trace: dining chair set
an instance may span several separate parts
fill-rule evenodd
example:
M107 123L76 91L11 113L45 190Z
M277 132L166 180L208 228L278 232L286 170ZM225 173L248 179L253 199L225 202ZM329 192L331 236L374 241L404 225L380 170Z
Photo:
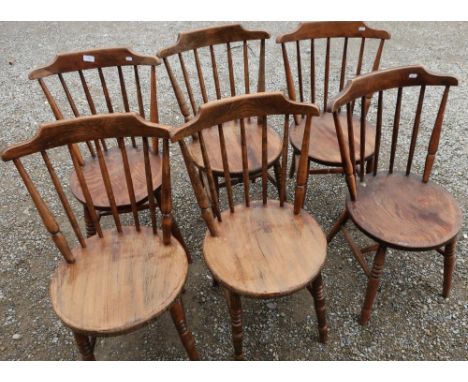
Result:
M191 361L200 359L186 322L182 298L192 258L172 212L170 147L177 143L207 230L203 243L203 258L215 281L224 292L231 320L234 359L243 359L242 298L266 299L285 296L307 288L314 300L320 342L325 343L328 335L321 271L327 258L327 245L341 231L368 280L359 322L362 326L369 321L388 249L411 251L437 250L444 257L443 296L448 298L455 264L455 244L463 220L459 206L450 194L430 179L439 144L450 87L458 84L456 77L434 74L419 65L379 70L384 44L391 37L387 31L373 29L361 22L304 22L295 31L276 38L282 55L287 94L266 91L266 41L271 37L266 31L248 31L239 25L218 26L179 34L176 44L161 50L154 56L142 56L126 48L105 49L59 54L52 63L31 72L29 78L38 82L57 121L42 125L32 139L5 149L1 159L13 162L62 258L50 281L50 300L57 315L73 333L83 360L94 360L95 338L132 332L168 310ZM306 198L309 174L342 174L349 192L342 213L327 235L307 207ZM166 126L159 121L157 68L163 62L184 123L180 126ZM38 190L22 159L39 153L66 218L45 202L46 184ZM375 244L361 248L345 226L349 220ZM73 168L68 184L62 179L63 153L70 156ZM402 149L400 123L410 121L409 147ZM351 41L359 41L356 66L350 70ZM373 60L365 62L365 50L372 41L378 43ZM339 65L332 58L332 47L341 46ZM85 235L75 210L82 209ZM365 257L368 253L375 253L372 266ZM337 83L337 92L331 93L332 82ZM215 99L208 97L213 83ZM412 115L409 119L404 112L405 104ZM75 200L66 197L69 188ZM401 161L404 171L396 170ZM406 95L416 91L416 98Z

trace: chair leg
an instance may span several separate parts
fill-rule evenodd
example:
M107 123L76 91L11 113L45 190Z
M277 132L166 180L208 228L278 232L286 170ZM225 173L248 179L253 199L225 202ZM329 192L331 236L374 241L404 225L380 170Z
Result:
M289 173L289 177L290 179L294 177L296 170L296 156L298 155L298 151L297 150L293 150L293 152L290 169Z
M310 171L310 164L311 162L308 158L307 162L306 177L306 181L304 187L304 196L302 206L303 209L304 207L307 195L308 183L309 183Z
M190 360L201 360L195 346L194 340L191 332L188 330L186 322L185 314L182 302L179 296L175 302L170 309L171 316L174 323L179 334L181 340Z
M189 263L192 263L193 261L192 257L179 228L176 220L173 216L172 223L171 232L173 236L177 239L184 249L186 254L187 259Z
M374 156L370 156L366 162L366 173L368 174L372 172L373 172L374 166Z
M455 251L457 239L455 237L453 240L446 244L444 252L444 271L443 288L443 292L442 294L444 298L448 298L450 292L452 281L452 275L455 267L456 259Z
M97 234L96 228L93 222L89 213L86 205L83 206L84 214L84 218L86 230L86 234L88 238ZM100 215L101 214L97 213L98 219L100 219Z
M346 223L349 218L349 214L347 210L345 208L345 210L340 216L332 228L327 235L327 241L329 244L336 235L344 224Z
M274 164L274 168L273 166L275 178L277 191L278 191L278 195L280 195L281 183L281 178L280 180L281 174L281 167L279 161L276 161Z
M364 304L361 311L361 315L359 321L360 325L366 325L370 317L372 308L377 292L378 287L380 283L380 277L384 267L385 256L386 252L386 246L380 245L375 256L373 265L368 282Z
M243 360L242 341L243 341L242 322L242 313L241 300L239 295L228 290L227 294L227 302L231 318L232 336L233 343L234 349L234 356L235 360Z
M187 246L180 230L177 223L176 219L172 216L171 234L177 239L184 249L188 262L191 263L193 262L190 252ZM161 195L160 188L158 188L154 193L156 199L159 207L160 206L161 208Z
M314 300L314 304L317 317L319 334L319 339L321 343L326 343L328 336L328 330L326 318L325 300L323 290L323 282L322 277L320 272L319 274L307 288L311 294Z
M74 337L80 352L83 361L95 361L94 350L94 349L89 337L85 335L75 332L73 332Z

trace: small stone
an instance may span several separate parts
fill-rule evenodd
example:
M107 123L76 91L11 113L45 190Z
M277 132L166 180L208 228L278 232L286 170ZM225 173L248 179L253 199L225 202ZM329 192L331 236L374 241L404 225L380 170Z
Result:
M18 340L22 338L22 336L20 334L16 333L11 337L15 340Z
M270 302L265 305L270 309L276 309L277 305L277 304L273 302Z

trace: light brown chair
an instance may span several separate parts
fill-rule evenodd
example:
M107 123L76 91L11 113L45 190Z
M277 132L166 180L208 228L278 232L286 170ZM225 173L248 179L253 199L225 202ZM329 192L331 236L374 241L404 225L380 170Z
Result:
M456 238L462 223L462 216L459 206L452 196L440 186L429 180L437 152L450 87L458 85L457 79L451 76L430 73L422 66L408 66L367 74L351 80L337 97L329 103L328 109L333 115L349 191L345 211L328 235L329 242L340 229L344 233L353 253L369 279L365 299L360 318L361 325L368 322L379 284L387 248L400 249L410 251L436 250L444 256L443 296L448 298L455 262L455 252ZM375 157L371 173L367 176L364 170L363 145L355 146L354 142L345 137L351 136L356 126L352 124L343 124L339 112L340 108L346 108L346 114L350 116L353 103L360 103L361 117L357 131L363 143L369 125L366 121L366 100L376 93L377 103L375 144ZM352 239L350 233L343 227L349 218L366 235L378 243L361 250ZM422 175L412 174L412 169L422 167L413 165L413 159L418 157L416 147L419 139L419 147L423 147L423 129L426 124L430 132ZM406 108L414 117L401 120L405 94L415 92L416 106L406 100ZM398 150L398 140L406 131L411 131L409 150ZM372 270L367 263L363 254L376 250ZM389 146L388 168L378 170L378 165L386 159L384 146ZM382 137L390 121L394 121L390 139L386 142ZM430 117L431 106L424 107L425 98L430 105L435 102L435 119ZM408 122L412 130L400 128L400 122ZM405 171L396 171L401 159ZM360 152L359 159L353 154L356 150ZM387 101L384 109L384 97ZM388 106L395 103L395 108Z
M390 34L383 30L376 30L359 21L337 21L333 22L306 22L300 23L296 30L290 33L277 37L276 42L281 45L289 99L305 102L308 93L311 103L318 104L323 100L323 109L319 118L315 120L309 147L309 161L328 167L310 169L311 174L343 173L343 170L332 115L326 111L326 106L331 94L336 94L341 90L348 79L365 72L366 68L366 61L372 62L371 71L378 70L385 41L390 38ZM294 152L290 170L290 177L294 175L296 164L296 156L301 151L304 125L304 119L297 115L290 128L290 139ZM372 144L375 131L375 127L369 125L364 156L371 166L374 149ZM333 52L342 52L340 65L334 65L333 58ZM353 60L353 43L357 39L359 43L358 58ZM360 144L360 137L356 134L354 138L356 147ZM321 41L325 41L324 51L319 51ZM359 119L353 115L353 123L359 125ZM323 62L323 79L319 74ZM289 45L295 53L288 54ZM339 117L345 122L343 114ZM355 154L359 158L359 151ZM292 64L289 62L292 55Z
M96 337L122 334L135 330L169 309L173 320L190 359L197 360L198 356L191 333L187 329L184 311L180 295L188 274L188 262L182 245L171 236L172 211L169 153L169 129L165 126L147 122L134 113L117 113L110 115L81 117L71 120L64 120L42 126L32 139L6 149L2 154L3 161L13 161L53 241L64 259L59 264L52 276L50 286L50 299L55 312L65 325L72 330L83 359L93 361ZM85 204L97 234L85 239L55 168L52 158L63 148L68 148L85 200ZM105 186L105 191L116 227L104 229L99 221L89 185L73 145L85 142L94 142L101 179ZM25 156L37 158L40 153L58 197L79 245L75 245L71 238L66 238L67 227L57 224L65 217L51 211L41 195L45 195L48 187L37 188L22 161ZM104 139L116 139L123 169L121 181L129 199L134 225L126 226L122 224L117 206L115 189L110 179L108 163L102 143ZM139 153L144 164L143 176L147 189L151 227L142 225L134 186L136 176L130 172L130 161L125 138L136 140L141 138ZM157 225L156 202L154 195L153 163L150 158L149 139L162 139L161 164L157 163L161 176L161 228Z
M204 241L203 250L204 258L208 267L225 291L232 322L232 334L236 359L243 359L241 296L264 299L288 295L305 288L309 290L314 299L321 343L326 341L328 331L326 322L321 269L325 262L327 246L325 235L316 220L302 208L308 174L307 169L307 154L301 155L293 205L287 202L286 181L289 117L295 114L303 114L306 119L303 153L307 153L312 117L319 114L316 106L296 103L287 100L282 93L260 93L233 97L211 102L201 106L196 117L172 132L172 140L179 142L185 162L203 217L208 228ZM203 136L213 125L218 127L222 162L226 183L228 209L215 214L216 218L210 212L208 198L196 172L196 163L184 140L193 135L197 135L203 149ZM269 139L267 131L267 118L272 115L284 116L284 132L282 148L279 200L270 200L268 190L268 161ZM261 130L261 200L251 200L251 191L248 180L249 174L247 155L248 139L244 120L258 118ZM244 203L234 204L235 197L230 174L230 164L224 130L230 127L229 121L238 120L241 140L243 188ZM206 155L204 163L209 179L213 176L209 159ZM211 196L212 210L219 211L218 198Z
M199 110L200 105L208 101L241 94L250 94L255 85L258 92L265 92L265 40L271 36L265 31L247 31L240 25L226 25L180 33L176 45L160 50L157 54L164 62L181 112L185 122L189 121ZM214 187L217 191L227 183L220 181L224 176L217 126L205 131L203 145L206 151L202 152L202 146L196 136L188 144L188 148L195 161L206 187ZM226 154L230 163L230 175L232 183L243 182L239 121L230 121L225 127L224 132L226 144L229 149ZM261 127L255 118L244 121L248 145L247 158L249 166L249 179L252 180L259 177L261 172ZM275 177L268 175L270 180L276 184L279 172L279 158L281 151L281 139L272 127L268 127L269 150L267 160L269 168L273 167ZM213 174L214 184L208 184L204 163L204 155L208 156ZM258 75L256 79L252 74L253 64L258 62ZM208 82L214 84L215 94L210 95L207 89ZM197 82L190 75L196 72ZM253 59L258 51L258 61ZM177 64L171 66L171 61ZM239 90L239 84L244 86ZM187 97L190 103L188 107ZM176 68L180 69L177 73Z
M108 48L59 54L49 65L35 69L29 75L30 80L38 80L40 85L56 119L73 118L91 114L137 111L143 118L149 117L150 122L158 123L157 84L156 67L161 63L157 57L140 55L126 48ZM90 154L84 158L78 145L73 146L84 175L88 182L98 219L111 213L111 209L100 174L99 162L92 142L86 142ZM131 213L129 197L125 187L121 187L124 174L118 147L107 147L105 140L101 141L106 159L111 183L114 189L117 208L120 213ZM130 171L134 177L135 198L140 210L149 208L141 149L132 137L132 144L127 147ZM160 200L161 172L162 162L157 139L153 139L149 158L153 167L153 181L156 198ZM86 201L75 171L71 174L71 188L74 195L83 205L87 236L96 234L92 220L85 205ZM183 244L190 262L190 255L175 221L173 227L173 234ZM145 102L149 107L149 112L145 107Z

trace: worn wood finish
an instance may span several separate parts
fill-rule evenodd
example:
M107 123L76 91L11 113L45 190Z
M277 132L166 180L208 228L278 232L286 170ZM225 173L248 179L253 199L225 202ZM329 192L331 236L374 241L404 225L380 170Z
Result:
M219 26L179 33L177 41L173 46L160 50L157 55L158 57L165 58L178 53L203 47L210 45L223 44L227 43L254 40L268 39L270 36L266 31L250 31L246 30L239 24Z
M309 159L318 163L329 166L340 166L342 162L332 113L326 113L314 119L312 130L310 135L309 152ZM304 133L305 119L301 118L298 125L294 122L290 126L290 132L289 139L295 151L300 152L302 144L302 138ZM374 151L375 137L375 127L371 124L366 122L366 126L367 132L365 140L365 146L364 159L366 160L373 155ZM355 156L356 160L360 161L360 121L359 117L353 116L353 125ZM343 126L347 126L346 114L342 113L338 116L342 122ZM344 128L344 137L348 142L348 130Z
M365 186L359 183L357 189L358 197L357 202L347 201L347 209L351 217L357 226L368 235L378 241L400 249L410 250L439 248L455 237L461 227L462 217L458 204L452 196L440 186L432 182L422 183L421 177L413 175L406 176L403 172L397 172L391 175L386 172L380 172L374 177L369 177L366 181Z
M444 271L443 296L448 297L455 263L455 252L456 237L462 226L462 213L455 199L439 185L432 183L429 179L437 152L450 87L458 84L457 78L447 75L440 75L429 72L422 65L404 67L389 69L360 76L350 80L344 89L328 104L328 110L333 113L349 194L346 204L346 211L335 225L329 235L329 240L345 225L348 215L357 227L365 234L376 241L379 246L374 261L374 265L370 271L363 255L365 249L360 249L353 241L345 229L343 231L355 256L369 278L368 286L360 320L360 324L366 324L370 317L372 305L376 296L380 274L383 270L386 247L412 251L435 250L444 255ZM355 102L361 100L361 130L366 130L365 120L367 111L365 104L372 94L378 94L377 113L377 124L375 134L375 156L371 172L365 175L361 160L359 171L357 161L352 158L349 141L344 135L344 130L339 117L339 110L345 106L349 110ZM443 92L427 149L427 154L422 175L412 174L412 164L416 154L419 128L424 107L425 96L430 90L434 94L437 87L442 88ZM404 127L401 110L405 102L404 91L410 87L419 88L419 95L411 125L412 128L407 160L405 160L405 171L397 171L398 160L397 151L399 134ZM380 153L385 149L381 137L385 128L391 129L391 141L389 145L389 162L387 167L383 165ZM383 118L384 100L387 101L385 109L393 112L393 116ZM383 96L386 91L396 91L396 97ZM388 105L388 99L394 99L394 105ZM390 126L384 126L386 120L391 121ZM431 123L426 115L426 123Z
M53 308L62 321L74 330L89 335L107 335L123 333L138 327L156 317L170 307L172 303L181 291L188 273L188 265L183 248L177 241L173 240L171 245L167 246L162 243L162 235L154 235L151 228L141 227L140 233L132 227L124 226L122 236L113 230L104 232L103 240L96 236L87 239L87 248L76 247L73 251L75 262L73 268L62 262L52 277L50 287L50 295Z
M240 91L236 87L237 82L244 84L240 94L249 94L256 82L258 92L265 92L265 40L270 37L268 33L263 31L247 31L240 25L225 25L180 33L175 45L161 50L158 54L164 61L180 110L186 122L193 118L201 105L196 103L199 98L202 104L208 102L212 96L207 92L206 82L212 79L215 89L215 99L221 99L223 94L229 93L233 97ZM226 152L229 165L228 175L224 170L222 159L222 143L216 125L210 130L206 131L204 135L206 154L210 161L214 178L224 177L223 187L233 177L239 178L242 171L242 164L237 157L242 145L234 140L240 138L240 122L232 120L227 122L233 125L233 129L225 129ZM243 181L259 176L258 171L261 166L257 160L261 158L261 145L250 139L248 151L248 177L242 177ZM206 171L202 155L202 144L196 139L188 145L201 171ZM249 142L249 135L261 130L261 119L257 118L245 121L246 138ZM194 66L192 70L196 72L196 79L191 79L189 75L189 63L187 58L193 56ZM272 139L274 148L274 143L281 141L275 131L269 128L267 137ZM171 61L178 61L182 76L178 79L175 72L172 68ZM235 60L237 54L242 61L241 75L236 75ZM258 61L252 59L253 43L258 43L259 48ZM279 150L272 150L271 158L268 162L271 168L275 163L274 158L279 157ZM227 66L228 83L224 84L219 78L224 75L220 71ZM258 63L258 75L256 79L252 74L252 66ZM202 64L204 55L208 56L208 64ZM206 173L207 180L211 184L210 175ZM187 104L191 106L192 115ZM222 55L220 51L227 52Z
M182 342L189 356L190 360L196 361L201 359L195 347L195 343L192 334L187 327L184 309L183 307L181 298L179 297L175 302L170 309L171 316L178 332Z
M229 165L229 173L233 176L242 174L242 156L241 131L239 121L229 121L224 123L222 128L226 150L227 162ZM247 154L248 168L250 173L261 171L262 165L262 127L258 125L256 120L252 118L244 120L247 148ZM219 130L217 126L213 126L212 128L204 130L204 142L207 150L210 154L210 162L212 170L217 174L224 175L224 171L220 141ZM281 153L282 143L281 139L275 131L269 126L267 130L268 138L268 168L279 158ZM199 140L194 140L187 143L195 163L200 168L204 167L201 149Z
M241 296L256 298L269 298L287 295L309 286L316 280L325 261L327 244L325 235L315 219L302 209L308 173L308 146L313 117L320 114L315 105L291 102L281 93L257 93L213 101L201 106L196 117L171 133L173 141L179 141L196 197L202 211L202 215L208 227L203 246L204 258L214 278L224 288L231 319L235 359L242 359L242 319ZM207 196L198 176L194 172L196 161L188 150L184 139L208 131L217 132L220 142L219 173L233 172L233 166L237 166L243 179L243 203L234 205L231 179L226 182L229 209L214 217L209 213ZM290 122L294 115L304 115L306 119L302 149L303 154L300 159L293 206L286 202L287 139ZM259 151L256 168L262 178L262 200L253 200L248 182L251 165L248 159L249 140L258 139ZM277 162L282 164L282 169L276 167L280 200L268 199L268 178L269 155L272 145L277 147L279 157ZM316 303L321 341L326 339L326 323L322 286L318 280L312 292ZM283 133L284 140L276 142L268 132L269 115L280 115L284 116ZM230 121L239 121L237 140L239 147L236 160L225 147L232 147L228 137L234 127ZM247 133L247 126L254 116L259 118L261 126L253 135ZM212 172L212 161L203 156L203 163L208 173ZM200 142L202 149L206 144L206 138ZM220 207L216 199L215 208Z
M324 288L322 277L320 272L317 277L313 281L307 288L313 297L314 301L315 308L318 321L319 331L319 338L320 342L325 343L327 342L328 334L328 327L326 321L325 307Z
M227 210L222 213L222 223L217 223L218 236L213 236L208 232L205 237L203 248L204 258L214 277L231 290L245 296L266 298L286 295L302 289L316 277L324 263L326 255L326 238L321 228L315 219L304 211L297 215L293 215L293 205L286 203L281 208L277 201L269 200L266 208L261 201L251 201L250 207L236 206L234 214Z
M169 308L182 341L191 359L198 359L191 334L188 330L179 297L187 277L188 263L185 250L181 243L171 237L172 227L172 208L170 182L169 147L169 127L148 122L135 113L116 113L64 120L41 126L34 137L27 141L10 147L2 153L2 160L13 161L54 243L64 258L53 274L50 286L50 300L57 315L73 332L83 359L94 360L95 337L126 333L143 325ZM60 180L55 173L49 150L68 148L85 201L87 234L98 233L84 239ZM114 225L104 231L99 222L101 213L97 214L84 168L79 164L72 145L90 140L95 144L97 159L91 157L100 172L104 190L103 199L107 198ZM66 224L60 214L53 214L41 196L47 187L44 182L37 188L21 161L22 157L40 153L63 208L79 244L73 248L72 241L64 235L58 222ZM163 185L158 191L158 199L161 212L161 230L157 229L151 170L152 162L149 158L149 141L153 138L162 140L162 160L155 163ZM131 156L123 143L124 138L137 137L143 141L143 149L138 153L145 157L143 181L130 173ZM102 139L117 139L121 156L120 184L107 165L107 155L100 143ZM126 212L133 211L135 225L123 226L117 210L117 202L122 192L116 192L114 187L124 189L131 197ZM139 181L148 185L146 190L150 211L152 227L142 227L138 213L148 206L136 201L143 198L134 189Z
M316 72L318 63L316 51L315 41L321 39L326 40L323 62L324 67L323 90L323 112L321 118L316 121L310 145L310 160L323 165L341 168L342 164L332 116L327 111L327 104L330 97L329 90L333 84L339 80L339 90L343 88L345 81L349 75L348 64L350 60L348 49L350 39L361 39L360 47L355 70L353 70L352 75L357 75L361 74L364 62L366 40L375 39L380 41L372 66L373 71L378 70L382 53L384 41L390 38L390 34L386 31L374 29L359 21L354 22L306 22L300 23L296 30L290 33L277 37L276 42L282 45L283 58L288 94L292 100L296 100L295 77L297 78L300 101L304 99L303 89L304 67L301 58L300 42L310 40L310 57L308 70L310 74L310 97L312 103L318 102L316 98L316 87L317 83ZM295 123L291 128L291 142L295 150L295 154L300 152L302 135L301 121L296 116ZM330 59L332 51L336 47L338 42L343 46L339 73L332 73ZM297 75L294 74L288 58L287 46L294 43L296 47ZM364 137L366 151L361 160L368 160L370 169L373 151L372 137ZM296 156L293 156L290 171L290 176L294 176ZM310 174L335 173L339 171L317 171L313 169ZM366 113L370 104L368 100L365 105ZM341 44L339 40L344 40Z
M114 113L116 108L113 102L105 76L104 68L115 69L118 76L120 94L116 94L121 100L125 112L131 111L130 102L133 95L135 98L139 115L145 118L145 102L141 85L140 67L148 66L150 70L150 88L149 92L150 120L157 123L159 119L158 114L156 68L160 63L159 57L151 56L142 56L126 48L111 48L59 54L50 65L36 69L30 73L29 78L38 80L56 119L63 119L64 115L58 106L56 99L49 90L45 82L46 78L57 75L74 116L79 117L83 114L78 109L74 96L67 85L64 75L72 76L74 72L79 78L91 115L97 114L98 110L86 78L87 73L97 70L108 113ZM106 215L111 212L115 215L108 197L104 179L101 175L99 156L96 156L95 142L86 141L91 156L84 160L77 145L72 146L77 161L82 167L82 171L88 182L90 195L89 209L92 205ZM135 205L129 211L130 201L129 191L122 179L129 181L128 174L124 173L122 164L121 147L108 150L105 139L100 139L105 162L115 194L114 196L116 207L118 213L132 212L135 218ZM133 147L128 150L129 172L136 178L133 185L136 199L134 203L142 206L148 197L147 184L145 180L144 157L141 152L142 146L138 147L134 136L129 135ZM151 194L161 186L161 159L159 155L159 144L158 139L152 137L152 151L150 155L153 171L153 187ZM77 178L76 169L71 176L72 191L81 203L87 204ZM127 90L128 79L123 69L127 66L133 69L136 94L132 95ZM85 212L85 219L88 235L96 232L92 225L97 223L97 217L93 224L92 213ZM145 205L151 207L151 203Z

